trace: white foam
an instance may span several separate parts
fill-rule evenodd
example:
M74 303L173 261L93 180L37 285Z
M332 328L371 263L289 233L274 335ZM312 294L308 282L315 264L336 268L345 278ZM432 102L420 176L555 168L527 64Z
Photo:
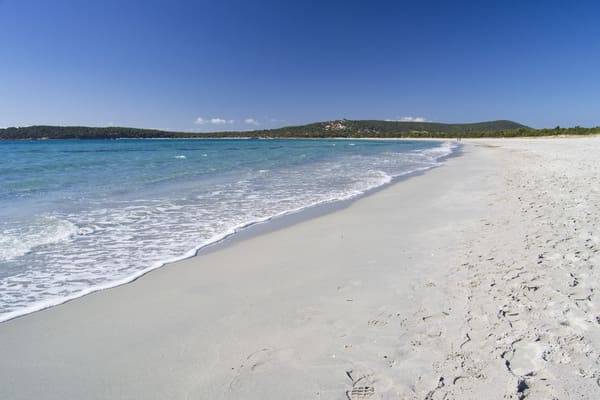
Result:
M77 234L77 226L66 220L59 219L54 217L44 217L24 229L19 226L5 230L0 233L0 261L9 261L28 253L37 247L56 243L67 240L73 235Z

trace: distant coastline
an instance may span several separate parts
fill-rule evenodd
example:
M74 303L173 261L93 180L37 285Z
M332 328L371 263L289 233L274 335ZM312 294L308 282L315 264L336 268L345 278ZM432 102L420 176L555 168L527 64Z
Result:
M375 120L347 120L343 119L296 126L292 126L273 129L246 131L206 132L186 132L120 127L49 126L45 125L22 127L11 127L0 129L0 140L33 140L66 139L169 139L177 138L196 139L230 138L235 139L315 138L452 138L527 137L600 134L600 127L585 128L581 127L564 128L560 127L539 129L535 129L512 121L502 120L463 124L450 124L431 122L383 121Z

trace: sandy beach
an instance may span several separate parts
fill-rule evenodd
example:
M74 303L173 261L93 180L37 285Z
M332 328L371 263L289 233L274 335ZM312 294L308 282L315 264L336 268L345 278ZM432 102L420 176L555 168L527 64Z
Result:
M600 394L600 304L596 296L600 263L600 177L600 138L557 138L553 139L508 139L463 141L462 155L448 159L443 166L383 188L336 211L227 242L198 256L160 268L131 283L0 324L0 399L543 399L594 398Z

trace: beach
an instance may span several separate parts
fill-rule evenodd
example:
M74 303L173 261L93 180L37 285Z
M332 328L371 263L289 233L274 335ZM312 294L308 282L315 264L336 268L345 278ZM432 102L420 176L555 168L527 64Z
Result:
M600 304L596 296L600 259L599 209L600 138L583 138L463 140L461 155L447 159L442 166L394 183L332 211L286 223L267 223L253 234L239 235L200 252L197 256L161 267L130 283L90 295L0 324L0 399L401 399L506 399L593 398L600 390Z

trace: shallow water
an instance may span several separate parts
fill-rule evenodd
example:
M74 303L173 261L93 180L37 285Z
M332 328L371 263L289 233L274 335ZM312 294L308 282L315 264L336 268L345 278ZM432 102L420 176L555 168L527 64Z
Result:
M126 282L165 263L193 255L197 249L220 239L247 225L324 202L347 199L389 182L396 177L435 166L453 150L447 143L426 141L306 140L237 140L6 141L0 143L0 321L43 308L100 289Z

